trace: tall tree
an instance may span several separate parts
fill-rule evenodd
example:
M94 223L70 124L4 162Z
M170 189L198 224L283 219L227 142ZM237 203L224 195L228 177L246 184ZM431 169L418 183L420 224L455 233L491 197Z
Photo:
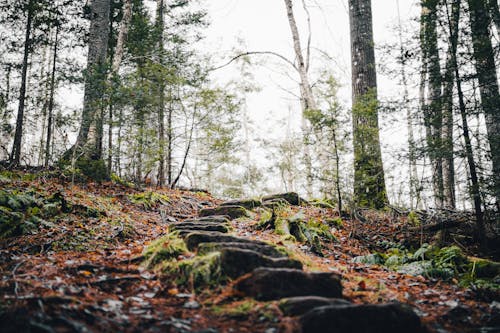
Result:
M362 206L383 207L388 201L385 185L385 180L381 152L379 135L378 118L377 84L372 22L371 0L349 0L350 31L351 41L352 83L352 107L353 129L354 159L354 194L357 205Z
M100 146L99 132L103 132L97 127L102 126L102 120L97 119L102 116L102 100L106 79L105 71L109 34L109 24L110 0L93 0L90 5L90 26L88 44L87 66L85 80L85 85L83 109L80 127L76 142L71 151L76 158L82 155L86 158L94 160L102 160L102 150Z
M485 116L487 133L492 161L492 177L493 193L499 206L500 200L500 99L494 53L490 37L489 26L489 15L485 0L468 0L472 41L473 47L473 54L475 61L475 65L481 99L481 105Z
M310 127L304 114L309 110L317 110L317 104L314 97L308 74L310 59L310 34L309 36L306 51L306 56L304 56L299 33L296 22L293 10L293 5L292 0L284 0L287 12L288 20L292 35L294 50L297 62L295 67L299 74L300 80L300 86L302 113L302 126L304 146L304 160L306 167L307 178L306 181L307 196L312 197L312 181L313 177L312 172L312 161L309 144ZM310 18L304 0L303 5L308 17L309 29L309 35L310 33Z
M421 5L421 24L420 39L422 55L422 73L421 84L422 94L420 103L423 115L427 148L432 167L432 181L434 193L435 204L438 208L442 208L444 200L442 154L441 155L442 129L443 118L442 111L441 90L442 82L438 44L437 19L437 15L439 0L422 0ZM427 96L425 93L425 87L427 87Z
M13 167L19 165L20 161L22 141L26 93L28 65L29 56L32 49L31 47L32 39L31 41L33 19L36 12L35 7L36 1L30 0L25 6L26 17L25 36L23 58L21 78L21 84L19 94L17 118L13 145L10 157L10 161Z
M456 205L455 186L454 156L453 151L453 102L454 74L454 66L453 64L455 60L458 40L460 9L460 0L453 0L451 8L451 16L447 18L450 32L445 71L443 78L443 94L442 113L443 117L442 124L442 157L443 179L443 204L445 208L451 209L455 209ZM445 0L446 11L448 14L448 4Z

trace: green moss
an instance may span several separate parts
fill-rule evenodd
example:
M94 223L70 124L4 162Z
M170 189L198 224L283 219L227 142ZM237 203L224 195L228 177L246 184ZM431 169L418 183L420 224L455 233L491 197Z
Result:
M329 218L325 219L325 221L328 225L336 228L339 229L343 228L343 220L339 217L335 217L337 218Z
M152 268L160 263L164 261L168 261L176 258L180 255L189 252L183 240L178 237L178 233L173 232L166 236L160 238L154 241L148 246L144 249L143 254L145 258L143 265L148 268Z
M407 223L412 226L420 226L420 221L418 216L416 212L411 210L407 217Z
M110 179L111 177L111 181L117 184L127 187L131 188L134 187L134 184L130 182L123 179L114 173L112 173Z
M212 307L212 311L217 315L221 316L225 316L236 319L242 319L248 317L252 313L258 311L259 307L259 303L255 301L250 299L251 300L246 300L241 302L228 304L221 306L216 306Z
M152 191L148 191L146 192L138 193L130 195L129 197L133 203L143 206L145 210L151 210L155 208L159 205L166 205L170 203L170 199L167 195Z
M98 182L109 180L109 176L105 162L103 159L96 159L81 157L75 163L75 167L82 172L82 174L95 181Z
M217 286L221 283L226 281L228 279L221 273L220 252L213 252L202 256L197 256L191 259L176 261L165 262L158 266L163 273L173 277L178 285L187 286L191 286L197 289L202 287Z

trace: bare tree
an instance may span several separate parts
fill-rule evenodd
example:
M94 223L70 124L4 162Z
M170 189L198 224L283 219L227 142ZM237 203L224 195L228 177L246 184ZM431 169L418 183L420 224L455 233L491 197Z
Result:
M349 0L351 48L352 76L352 92L353 108L352 112L353 124L354 164L355 173L354 186L355 199L358 205L363 206L383 207L388 201L386 190L384 173L381 154L378 123L377 81L376 73L372 21L371 0Z

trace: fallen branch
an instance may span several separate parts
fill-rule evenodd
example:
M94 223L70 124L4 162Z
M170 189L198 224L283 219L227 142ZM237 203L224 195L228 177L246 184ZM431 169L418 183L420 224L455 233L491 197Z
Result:
M421 226L413 227L409 229L411 231L418 232L422 231L427 232L433 232L457 227L461 224L459 221L455 220L446 220L439 222L425 225Z

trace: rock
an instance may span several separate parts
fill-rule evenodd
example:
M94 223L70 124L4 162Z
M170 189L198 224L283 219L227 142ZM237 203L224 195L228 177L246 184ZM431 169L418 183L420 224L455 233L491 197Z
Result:
M302 269L302 263L297 260L286 258L273 258L265 256L255 251L235 248L225 248L220 251L221 255L220 257L221 267L223 274L231 278L235 278L250 272L259 267L284 268Z
M313 295L311 296L321 296L334 298L338 298L342 297L342 287L339 274L331 273L308 273L300 270L281 268L258 268L235 284L234 288L245 295L253 297L258 300L274 300L289 297Z
M224 242L220 243L200 243L198 246L198 254L203 255L212 252L219 251L226 248L235 248L254 251L266 256L273 258L284 258L287 256L276 249L276 248L270 245L264 244L255 243L229 242Z
M224 202L219 206L240 206L250 210L261 206L262 205L262 201L258 199L244 199L240 200L232 200Z
M337 298L328 298L316 296L304 296L300 297L294 297L281 300L278 306L285 316L297 316L302 315L314 308L322 306L335 305L350 305L351 303L343 299Z
M294 205L299 205L303 202L305 202L305 200L301 199L297 193L293 192L288 192L286 193L277 194L266 196L265 195L262 199L263 201L267 201L277 199L282 199L286 200L289 204Z
M428 260L424 261L418 261L402 265L397 269L397 272L402 274L406 274L414 276L420 276L418 275L426 276L427 273L432 270L432 262Z
M262 206L266 208L273 209L280 207L289 206L290 204L289 202L283 199L279 198L277 199L267 200L263 201Z
M381 254L377 253L372 253L374 254L370 254L363 256L358 256L352 259L353 264L354 263L359 263L373 265L383 265L385 261Z
M197 218L187 219L183 222L205 223L229 223L230 221L230 217L226 215L213 215L211 216L199 217Z
M361 305L334 305L315 308L304 315L300 320L303 333L332 332L352 332L375 333L381 332L388 333L421 333L425 332L419 318L411 308L405 305L393 303L394 304L373 305L375 304Z
M202 222L198 223L192 222L184 222L170 225L169 228L172 231L178 230L181 231L213 231L225 233L229 232L229 226L224 223L207 223Z
M266 243L258 241L254 241L249 239L232 236L228 235L218 232L203 232L192 232L186 235L184 240L189 250L192 251L196 249L200 243L225 243L229 242L244 243L250 243L263 245L267 245Z
M225 215L229 216L230 219L234 219L242 217L246 217L249 215L247 210L244 207L240 206L218 206L220 207L210 208L206 208L202 209L198 212L200 217L204 217L218 215Z
M188 302L184 303L183 307L187 309L198 309L202 306L196 301L192 300L190 301L186 301Z

